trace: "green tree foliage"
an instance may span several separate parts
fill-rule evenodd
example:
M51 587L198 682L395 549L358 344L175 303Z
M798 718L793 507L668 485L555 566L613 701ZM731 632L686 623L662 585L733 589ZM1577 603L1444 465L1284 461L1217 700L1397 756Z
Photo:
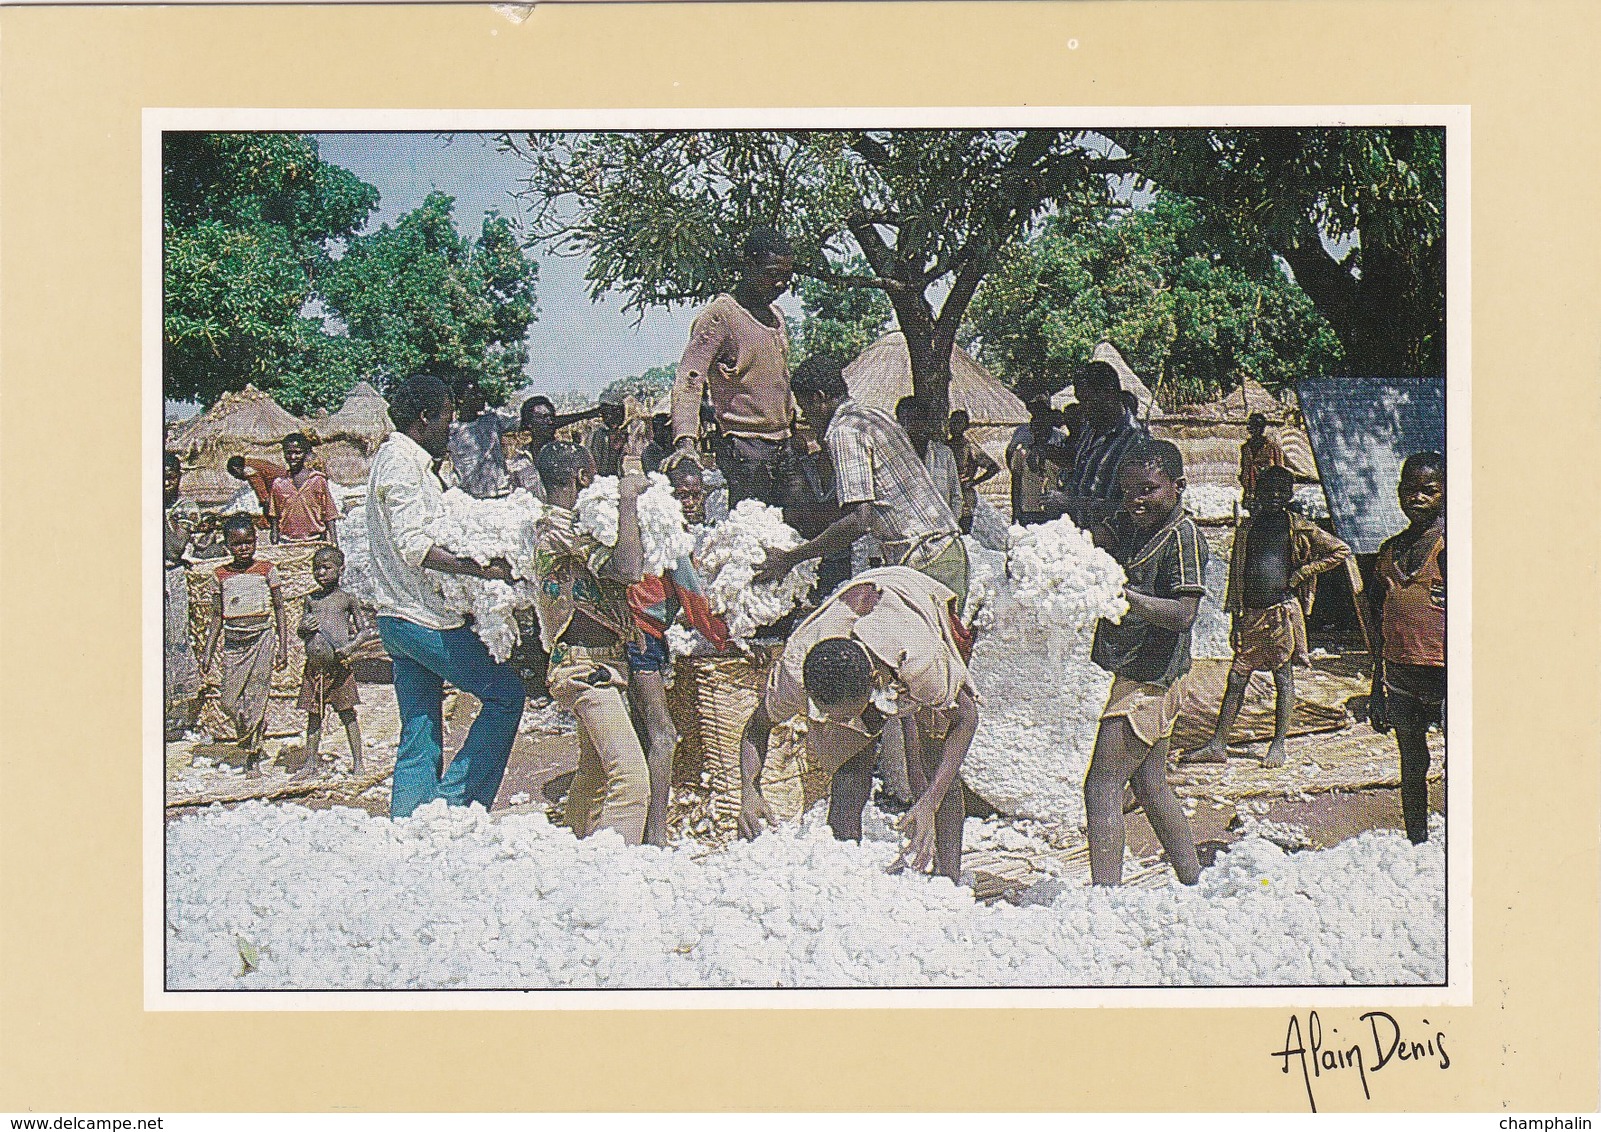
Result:
M1094 223L1049 220L1038 238L1012 249L975 298L969 323L983 361L1025 395L1059 389L1075 367L1089 360L1100 340L1110 341L1138 373L1155 379L1159 394L1168 402L1183 403L1215 397L1249 375L1273 389L1303 376L1328 373L1340 362L1341 348L1330 327L1271 258L1250 269L1229 264L1202 223L1195 202L1161 193L1147 207L1123 209Z
M1343 344L1347 371L1360 375L1439 375L1445 371L1445 136L1438 127L1335 128L1337 127L1104 131L1154 184L1196 200L1219 245L1228 248L1232 264L1251 270L1275 256L1288 264L1300 286Z
M805 317L794 330L791 342L792 365L813 354L833 354L850 361L885 333L894 318L894 309L885 292L874 288L837 287L810 277L802 277L796 287ZM842 271L860 275L867 269L864 261L857 259L840 267Z
M647 406L672 387L676 376L676 364L668 364L649 368L641 374L615 380L602 390L602 395L632 396Z
M351 238L344 253L325 274L320 288L332 312L344 323L363 369L386 384L425 368L450 376L475 376L496 403L519 384L527 358L526 333L536 314L537 264L525 255L508 220L492 211L485 217L479 238L471 243L456 231L452 197L435 191L416 209L374 231Z
M949 379L949 356L972 296L1000 253L1048 211L1071 212L1105 198L1109 179L1126 168L1079 130L691 131L588 134L502 134L499 144L528 162L524 193L534 238L558 251L589 255L591 295L620 292L630 309L706 300L734 284L741 236L755 225L774 225L796 244L798 273L837 288L872 290L887 299L907 340L917 394L943 404Z
M326 341L321 322L303 313L318 280L330 265L332 243L353 236L378 204L378 191L352 174L319 158L315 139L288 133L166 133L163 140L164 300L164 375L166 396L210 402L222 393L252 383L279 396L291 409L302 410L315 403L318 385L337 385L350 370L350 359L340 344Z

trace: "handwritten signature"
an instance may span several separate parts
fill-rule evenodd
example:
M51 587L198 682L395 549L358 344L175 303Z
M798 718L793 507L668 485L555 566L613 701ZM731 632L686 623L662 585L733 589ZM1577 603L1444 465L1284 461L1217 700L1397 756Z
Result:
M1446 1049L1446 1035L1440 1029L1430 1029L1420 1041L1414 1033L1404 1033L1402 1024L1386 1011L1369 1011L1358 1016L1354 1040L1339 1038L1339 1028L1330 1026L1327 1040L1319 1013L1313 1009L1307 1013L1304 1028L1298 1014L1290 1014L1282 1048L1269 1055L1281 1059L1281 1072L1291 1074L1293 1064L1299 1066L1311 1112L1317 1112L1314 1082L1355 1071L1366 1100L1372 1099L1368 1078L1391 1066L1407 1065L1445 1070L1452 1064ZM1429 1027L1428 1019L1422 1019L1423 1026Z

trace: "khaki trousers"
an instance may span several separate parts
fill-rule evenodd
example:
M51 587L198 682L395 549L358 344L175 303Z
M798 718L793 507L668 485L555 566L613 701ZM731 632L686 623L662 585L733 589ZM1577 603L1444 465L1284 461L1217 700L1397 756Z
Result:
M582 838L600 829L614 829L628 845L641 844L650 796L648 766L626 702L627 670L620 650L594 650L559 644L546 677L551 696L577 718L580 753L578 769L570 787L566 806L567 824Z

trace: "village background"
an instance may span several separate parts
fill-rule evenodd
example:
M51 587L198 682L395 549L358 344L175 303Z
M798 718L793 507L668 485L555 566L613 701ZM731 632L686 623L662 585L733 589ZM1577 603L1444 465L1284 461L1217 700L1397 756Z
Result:
M1352 543L1367 566L1380 539L1404 525L1393 498L1399 454L1443 444L1444 281L1443 130L1067 131L1055 183L1019 186L1005 176L1010 143L962 152L891 139L877 172L891 207L919 208L937 221L902 233L897 249L922 258L922 313L894 305L820 171L815 196L782 203L765 154L745 152L727 135L687 135L651 177L624 135L556 153L545 139L519 135L168 135L165 222L165 447L184 462L183 494L211 512L254 509L250 489L223 471L233 454L276 460L283 435L306 431L346 510L361 503L368 460L388 428L383 394L389 383L420 368L478 376L507 413L538 392L565 409L589 406L603 390L623 394L635 422L661 411L696 305L729 283L735 234L755 219L775 218L799 246L798 286L785 301L796 359L823 349L851 357L851 394L888 411L908 393L969 410L981 442L999 461L1032 393L1061 394L1073 367L1097 357L1116 365L1154 435L1176 441L1185 457L1190 503L1215 553L1176 750L1205 740L1221 697L1230 648L1220 600L1239 502L1238 455L1249 413L1266 414L1298 479L1297 505ZM1368 644L1353 573L1326 577L1311 619L1314 669L1299 676L1288 768L1264 772L1255 762L1272 728L1272 681L1256 676L1227 767L1184 766L1174 779L1201 840L1217 848L1253 832L1289 848L1325 847L1400 822L1395 746L1364 723ZM269 711L269 774L248 781L234 764L227 725L208 703L195 736L166 746L168 815L259 799L387 813L387 773L398 726L381 648L363 661L363 730L376 757L369 772L291 784L305 718L293 709L302 660L294 636L290 664L276 676ZM973 792L969 812L989 823L965 861L980 900L1026 899L1043 883L1084 883L1088 870L1081 829ZM509 813L543 808L542 788L577 764L571 721L546 705L528 711L495 809ZM716 776L690 758L674 799L675 833L717 842ZM308 551L262 543L261 555L278 563L289 603L311 589ZM1156 844L1142 816L1130 815L1135 885L1165 883ZM212 562L198 561L190 576L195 641L203 640ZM447 704L448 748L459 742L476 706L464 695ZM627 193L586 191L623 167L640 174ZM809 138L769 146L815 162L825 145ZM981 487L988 507L1008 512L1006 474ZM1434 808L1442 801L1443 741L1435 735ZM753 172L754 193L731 192L732 169ZM692 705L679 724L697 742Z

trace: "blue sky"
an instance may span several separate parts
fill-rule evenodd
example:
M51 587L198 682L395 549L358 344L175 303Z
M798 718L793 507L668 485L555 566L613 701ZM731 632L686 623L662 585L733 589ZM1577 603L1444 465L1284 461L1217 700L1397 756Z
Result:
M622 299L610 295L592 303L583 277L588 259L536 254L541 268L537 288L539 317L529 331L529 381L554 391L573 389L595 393L615 379L676 361L685 346L694 308L652 308L636 326L635 316L622 314ZM470 238L477 236L484 214L494 208L520 225L520 211L511 194L518 186L523 163L497 151L484 135L456 134L449 143L429 133L328 133L316 135L322 158L348 169L380 190L381 201L368 226L390 223L421 204L428 193L437 189L454 196L457 229ZM792 297L783 304L791 317L800 315Z

